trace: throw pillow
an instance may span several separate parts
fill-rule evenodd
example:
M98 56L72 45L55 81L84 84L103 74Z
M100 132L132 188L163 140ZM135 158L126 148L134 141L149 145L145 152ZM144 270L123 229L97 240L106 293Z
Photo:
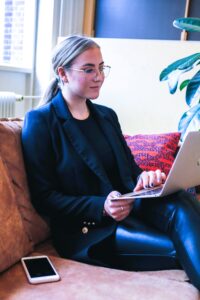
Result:
M140 134L132 136L128 135L124 136L127 143L133 155L136 162L140 168L146 171L160 169L167 174L169 173L170 169L175 158L175 155L177 150L180 137L180 133L177 132L173 133L151 134Z

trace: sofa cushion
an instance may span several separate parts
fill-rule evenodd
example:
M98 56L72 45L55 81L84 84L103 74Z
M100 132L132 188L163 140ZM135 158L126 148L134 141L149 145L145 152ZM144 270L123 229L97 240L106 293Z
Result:
M15 199L14 190L13 192L12 184L8 175L6 167L1 157L0 158L0 212L0 272L1 272L16 262L24 255L30 252L32 248L27 236L24 230L24 226L22 220L21 215L16 204Z
M37 299L47 300L52 299L66 300L67 299L78 300L82 299L93 300L141 300L195 300L199 300L199 295L198 291L195 287L188 283L184 272L180 270L149 272L131 272L105 268L97 266L93 266L65 259L50 257L53 263L61 277L61 281L52 283L40 284L36 286L29 284L27 280L24 272L20 264L14 266L1 276L0 285L0 299L18 300Z
M167 174L169 173L170 169L175 158L180 137L180 133L176 132L172 133L152 134L140 134L131 136L129 135L125 135L125 139L128 145L129 146L137 164L141 167L140 168L146 171L160 169Z
M15 201L21 214L24 227L29 239L30 243L34 245L46 239L49 235L49 228L45 221L39 216L31 204L26 175L23 158L21 144L21 131L22 121L18 120L12 120L0 119L0 155L4 161L7 168L9 183L12 187L13 191L13 201ZM4 202L4 199L1 199L1 202Z

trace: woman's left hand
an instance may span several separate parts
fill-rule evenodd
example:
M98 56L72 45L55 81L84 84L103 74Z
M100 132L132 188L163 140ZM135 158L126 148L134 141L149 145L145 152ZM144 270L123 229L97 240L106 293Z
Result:
M159 170L153 171L143 171L139 177L138 181L134 190L134 191L138 191L142 189L145 189L160 185L165 182L166 178L166 177L165 173L158 169Z
M133 205L134 199L118 199L116 200L114 199L120 195L122 195L117 191L113 191L109 193L104 204L104 209L106 213L106 215L111 217L112 218L117 221L121 221L127 217L130 213L132 209Z

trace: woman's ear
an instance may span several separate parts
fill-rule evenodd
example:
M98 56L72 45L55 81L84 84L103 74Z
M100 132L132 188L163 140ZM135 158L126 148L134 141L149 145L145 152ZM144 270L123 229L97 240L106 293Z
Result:
M58 70L58 74L62 82L64 83L68 82L67 74L66 73L63 67L58 67L57 72Z

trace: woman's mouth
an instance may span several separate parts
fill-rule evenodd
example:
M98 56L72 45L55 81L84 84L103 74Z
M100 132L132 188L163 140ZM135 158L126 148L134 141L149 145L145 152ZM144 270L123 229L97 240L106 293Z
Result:
M89 88L92 90L99 90L100 88L100 86L93 86Z

